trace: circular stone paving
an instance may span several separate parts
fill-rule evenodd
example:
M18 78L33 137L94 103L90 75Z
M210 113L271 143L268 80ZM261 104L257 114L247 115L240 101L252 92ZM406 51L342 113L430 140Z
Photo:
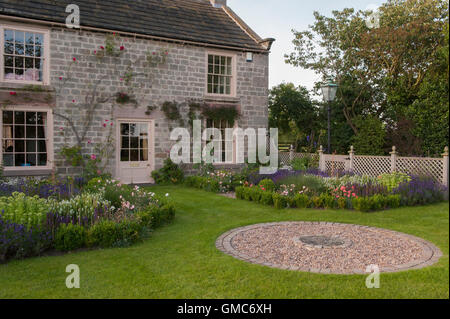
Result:
M381 272L394 272L411 269L418 269L434 264L442 255L441 251L433 244L417 237L389 230L364 226L345 224L321 222L282 222L278 223L259 224L233 229L220 236L215 244L218 249L236 258L249 262L276 268L322 273L345 274L365 274L368 266L377 265Z

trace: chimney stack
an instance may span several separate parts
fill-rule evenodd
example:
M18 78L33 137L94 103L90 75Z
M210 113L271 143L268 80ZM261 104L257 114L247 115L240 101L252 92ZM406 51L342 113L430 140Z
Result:
M210 0L211 4L215 7L217 8L221 8L225 6L227 6L227 0Z

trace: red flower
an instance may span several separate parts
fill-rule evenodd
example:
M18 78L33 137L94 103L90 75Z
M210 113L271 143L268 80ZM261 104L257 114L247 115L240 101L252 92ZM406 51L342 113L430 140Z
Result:
M102 46L100 46L100 49L104 50L104 47Z
M102 125L105 127L108 125L105 123Z
M17 95L18 94L14 91L11 91L9 94L13 96Z
M73 59L74 63L76 60L75 56Z
M120 51L123 51L125 49L124 46L120 46Z
M98 53L96 52L98 51L94 50L94 54Z
M72 100L73 103L75 103L75 100Z
M62 77L59 77L59 80L62 80Z

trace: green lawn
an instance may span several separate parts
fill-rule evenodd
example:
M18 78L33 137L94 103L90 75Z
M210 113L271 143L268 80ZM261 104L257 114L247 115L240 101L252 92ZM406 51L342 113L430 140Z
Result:
M153 187L154 192L168 192L177 205L177 215L174 223L160 228L145 242L129 248L86 251L61 256L36 258L0 265L0 298L449 298L449 204L445 203L426 207L407 208L369 214L350 211L278 210L249 202L234 200L197 190L177 187ZM215 248L215 240L224 232L236 227L257 223L288 220L331 221L381 227L419 236L434 243L442 250L444 257L435 265L424 269L381 275L381 289L366 289L364 275L325 275L273 269L240 261L222 253ZM81 271L81 289L67 289L65 285L65 269L68 264L78 264Z

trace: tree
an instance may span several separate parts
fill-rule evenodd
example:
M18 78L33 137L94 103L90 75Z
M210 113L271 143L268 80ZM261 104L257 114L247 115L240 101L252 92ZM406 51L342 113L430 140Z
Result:
M419 145L421 141L430 140L427 135L441 138L449 135L441 132L446 128L441 124L431 127L432 134L425 133L423 123L427 120L418 120L425 118L424 114L418 117L414 114L422 113L416 109L424 103L430 106L448 102L448 92L445 96L445 81L448 88L448 62L447 75L436 80L434 68L448 31L442 32L448 20L448 1L432 0L389 0L380 7L380 28L370 28L365 24L370 12L358 11L347 9L332 12L332 17L327 17L315 12L316 21L308 30L299 32L294 30L294 39L295 51L286 57L286 63L315 71L325 79L331 76L336 79L340 86L337 95L336 103L341 110L347 123L356 135L360 134L358 122L362 121L360 115L372 115L378 117L393 134L405 135L406 131L394 133L397 128L407 126L397 125L399 121L407 122L412 119L410 130L414 131L406 145L396 145L400 149L410 144ZM425 146L429 151L435 147ZM438 122L443 123L445 115ZM442 101L436 100L444 95ZM431 102L430 96L435 96Z
M447 24L443 31L445 35L445 41L441 47L437 50L435 62L421 84L417 93L418 97L408 108L407 115L415 124L413 131L414 135L421 138L423 151L426 156L440 156L445 146L448 146L449 134L449 36L449 25Z
M355 119L355 123L360 133L352 138L353 147L354 146L358 154L365 155L384 155L385 135L385 129L383 124L379 118L373 115L365 116L360 116Z
M296 88L292 83L284 83L275 87L270 90L269 97L269 123L271 127L278 127L282 134L288 134L295 130L295 136L298 142L303 142L303 145L310 149L317 145L319 129L318 124L318 109L311 100L308 90L301 86Z

